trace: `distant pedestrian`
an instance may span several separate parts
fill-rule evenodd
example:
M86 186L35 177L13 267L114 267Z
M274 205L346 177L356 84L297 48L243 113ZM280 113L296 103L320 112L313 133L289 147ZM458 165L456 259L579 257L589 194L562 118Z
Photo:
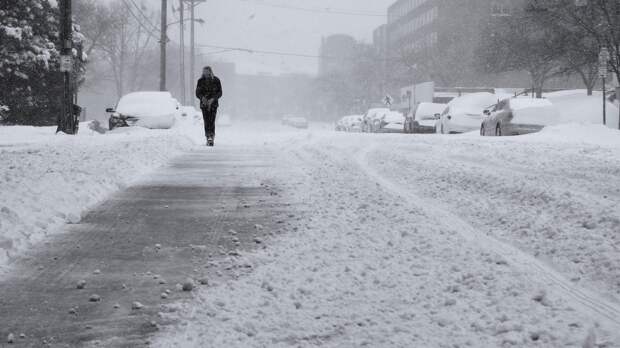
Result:
M214 146L215 128L215 122L219 105L219 100L222 96L222 87L219 78L214 75L212 68L207 66L203 70L202 76L198 81L196 91L196 96L200 101L200 105L203 115L205 131L205 135L207 139L207 146Z

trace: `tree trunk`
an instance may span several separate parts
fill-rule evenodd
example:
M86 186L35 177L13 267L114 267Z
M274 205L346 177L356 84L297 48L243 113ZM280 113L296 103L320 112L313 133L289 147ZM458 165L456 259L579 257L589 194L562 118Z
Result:
M536 98L541 99L543 96L543 91L544 83L546 79L546 76L542 73L535 71L531 71L530 74L532 78L532 82L533 92L534 93L536 94Z

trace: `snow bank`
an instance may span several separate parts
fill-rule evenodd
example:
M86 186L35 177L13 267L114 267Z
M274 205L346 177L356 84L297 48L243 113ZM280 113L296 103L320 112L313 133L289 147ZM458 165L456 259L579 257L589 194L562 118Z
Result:
M523 136L528 141L534 140L543 141L553 141L566 142L574 144L589 144L610 147L615 147L620 150L620 131L612 129L599 124L570 123L559 125L546 127L538 133L535 133Z
M565 123L583 123L602 124L603 120L603 104L601 92L594 92L594 96L587 96L586 90L570 90L566 91L555 92L545 95L547 99L553 103L560 113L562 122ZM607 101L606 105L607 109L606 112L607 124L609 128L618 129L618 121L620 114L617 106Z
M186 130L182 127L166 131L158 131L135 128L122 129L103 135L89 130L86 124L81 124L79 136L54 135L55 127L38 128L13 126L0 128L0 225L0 268L21 252L47 235L55 233L66 223L79 222L81 213L114 192L124 187L145 173L163 164L180 151L191 147L193 143L186 134Z

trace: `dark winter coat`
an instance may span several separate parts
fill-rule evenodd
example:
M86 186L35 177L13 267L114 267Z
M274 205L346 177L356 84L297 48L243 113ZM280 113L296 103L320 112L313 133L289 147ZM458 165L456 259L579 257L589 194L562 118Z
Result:
M223 95L221 83L218 77L214 76L212 78L208 78L203 76L198 81L196 89L196 97L202 100L203 98L210 99L215 99L215 100L212 106L217 108L219 105L218 101ZM202 104L201 102L201 107L203 107Z

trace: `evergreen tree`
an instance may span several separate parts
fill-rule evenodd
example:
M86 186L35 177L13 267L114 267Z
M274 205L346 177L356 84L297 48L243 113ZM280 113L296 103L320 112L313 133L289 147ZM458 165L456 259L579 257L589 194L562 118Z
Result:
M2 84L0 91L0 100L8 108L2 122L13 124L42 125L54 125L60 112L62 90L62 75L59 71L59 10L55 1L53 6L49 0L26 0L14 1L0 0L0 80ZM80 49L74 50L76 74L76 79L80 80L84 70L84 60L80 55ZM74 40L76 47L80 46L83 37L75 25Z

